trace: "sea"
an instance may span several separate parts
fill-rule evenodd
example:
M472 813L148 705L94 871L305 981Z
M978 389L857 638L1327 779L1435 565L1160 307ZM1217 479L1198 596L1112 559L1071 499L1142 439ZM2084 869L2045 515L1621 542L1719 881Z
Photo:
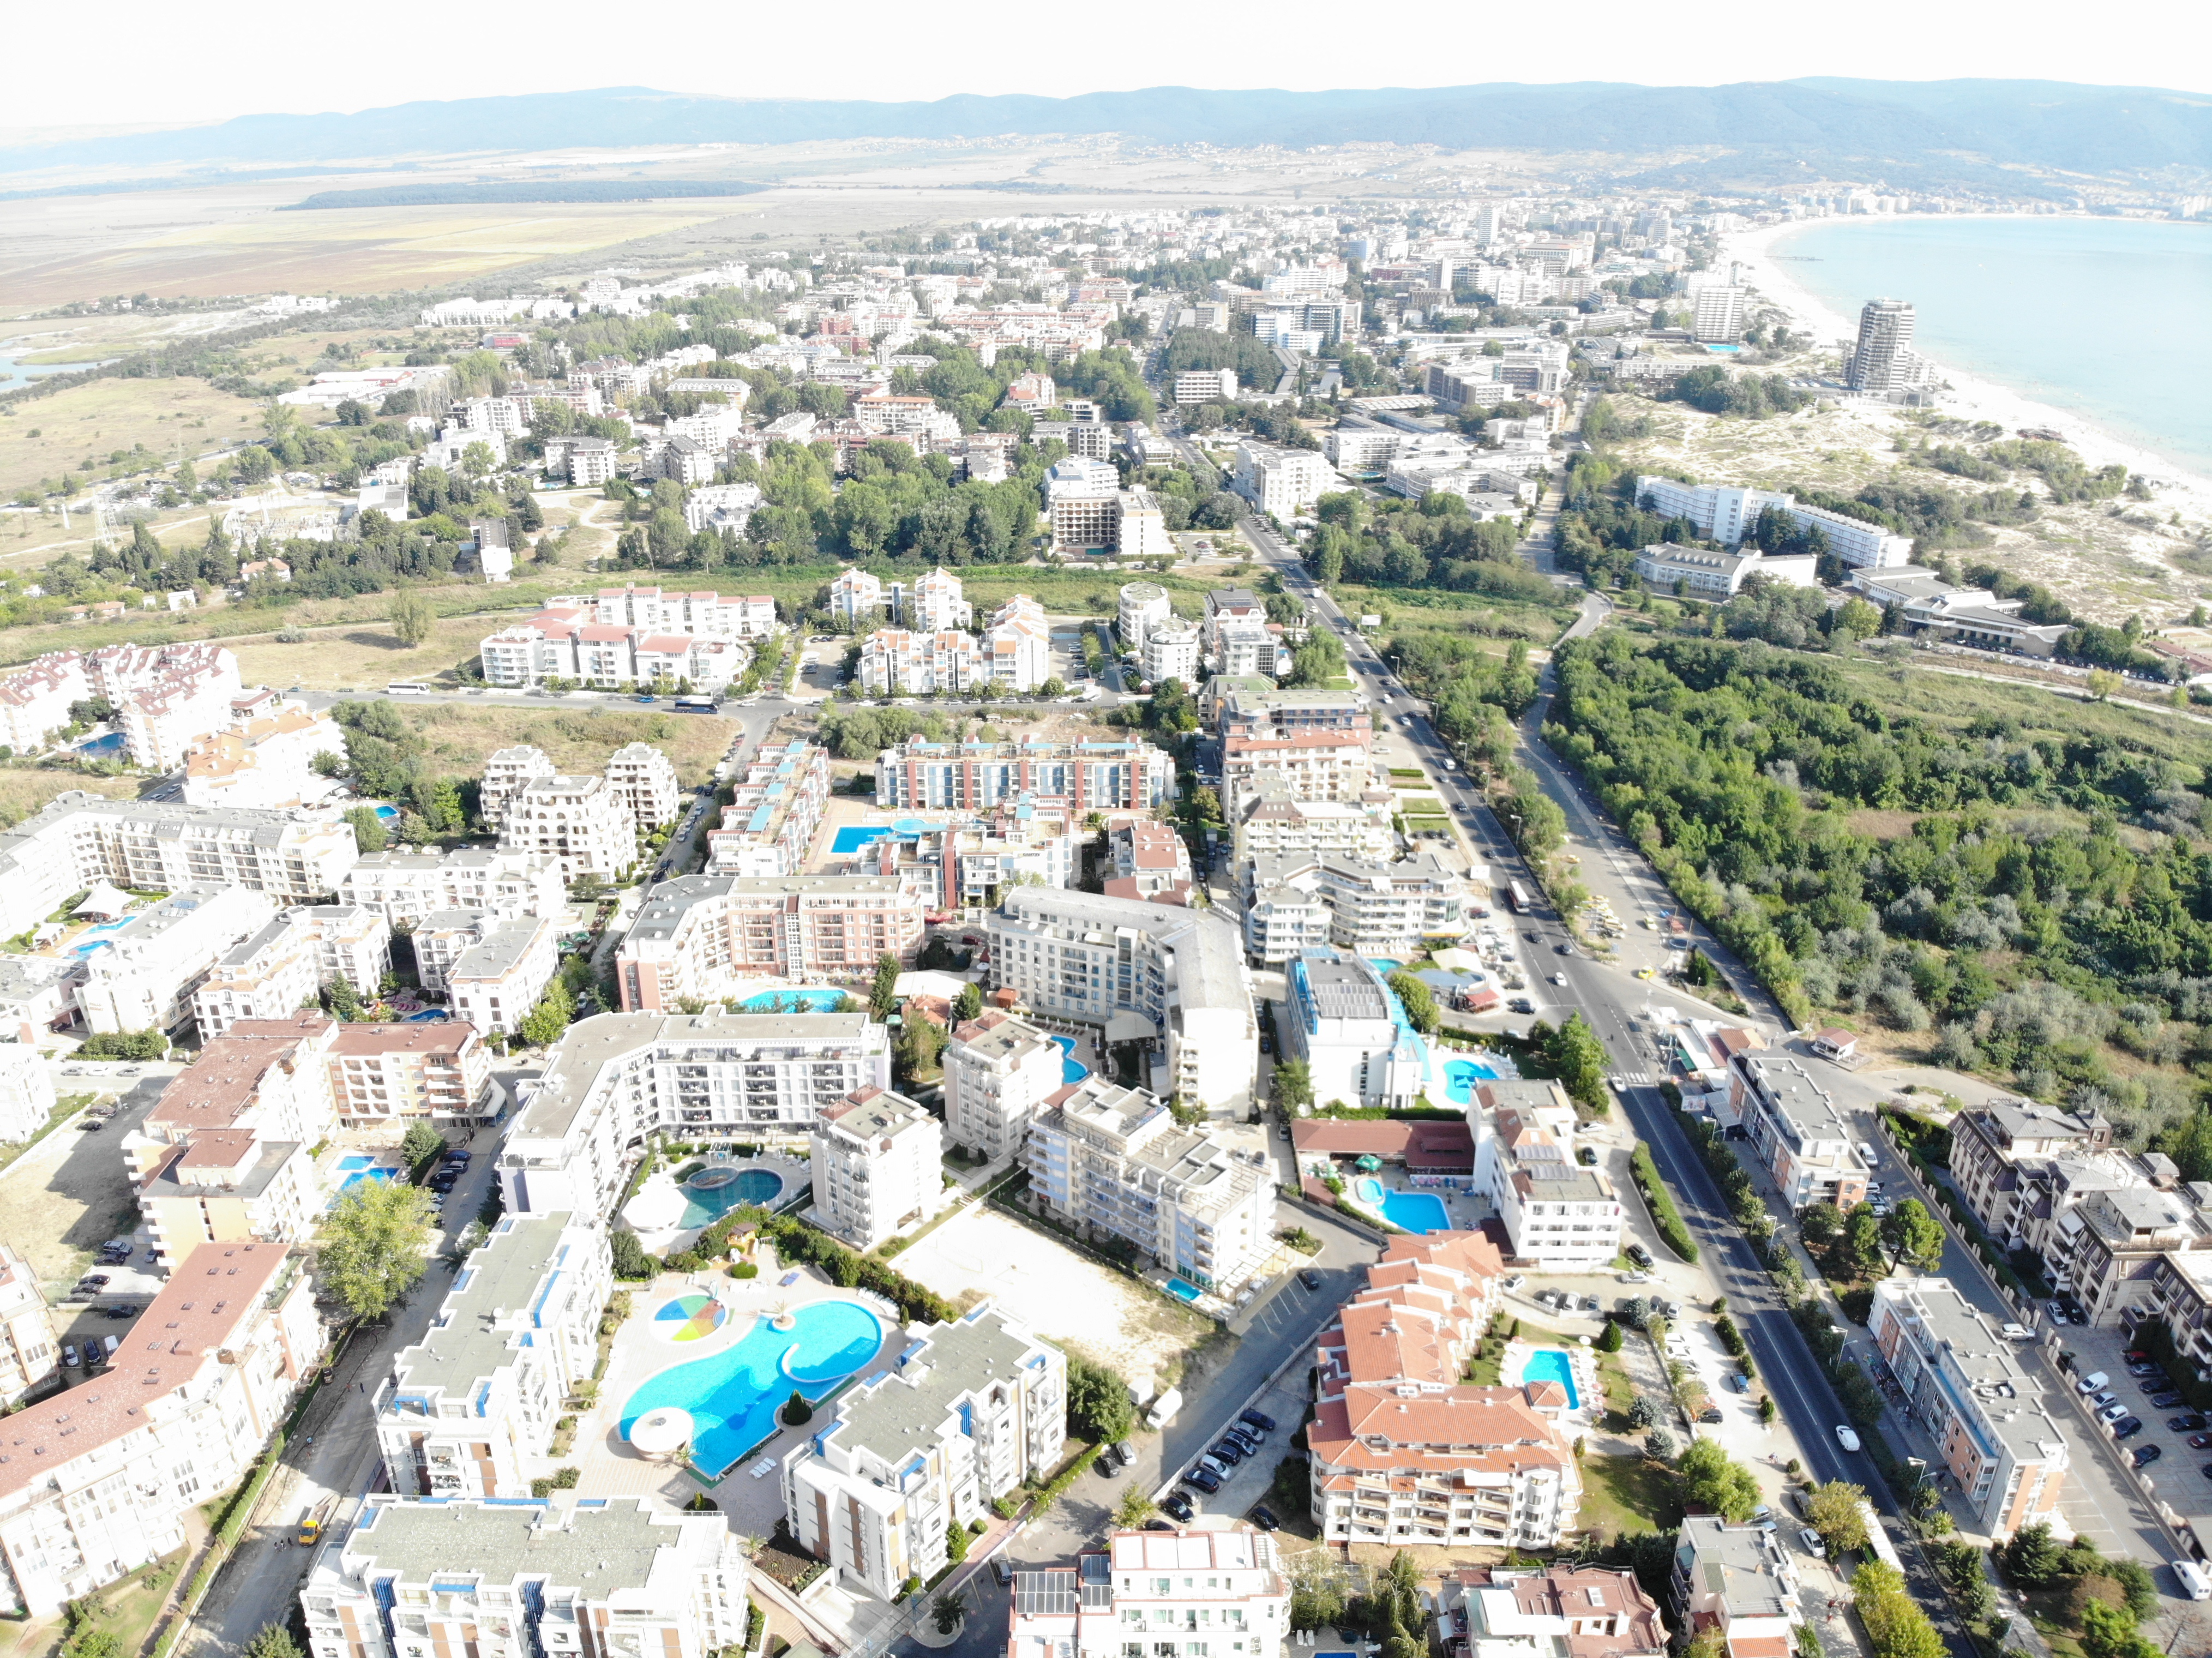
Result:
M1916 306L1916 349L1939 363L2070 413L2191 471L2212 476L2212 424L2203 417L2212 370L2212 223L2047 216L1823 220L1777 239L1771 248L1796 282L1850 320L1869 297L1908 299Z

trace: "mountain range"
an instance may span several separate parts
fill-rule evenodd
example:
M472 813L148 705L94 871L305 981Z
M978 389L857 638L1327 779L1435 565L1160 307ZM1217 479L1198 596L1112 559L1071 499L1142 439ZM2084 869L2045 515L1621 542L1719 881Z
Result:
M1110 133L1151 143L1301 147L1373 140L1474 149L1638 156L1692 148L1724 152L1725 160L1675 170L1683 183L1727 177L1769 184L1822 176L1997 179L2023 168L2118 178L2154 172L2212 173L2212 97L2160 89L1994 79L1907 82L1813 78L1709 87L1655 88L1610 82L1298 92L1160 88L1066 98L963 95L921 103L727 98L625 88L406 104L349 114L255 115L210 125L0 149L0 173L57 168L312 162L453 154L717 143L757 144L879 137L925 139Z

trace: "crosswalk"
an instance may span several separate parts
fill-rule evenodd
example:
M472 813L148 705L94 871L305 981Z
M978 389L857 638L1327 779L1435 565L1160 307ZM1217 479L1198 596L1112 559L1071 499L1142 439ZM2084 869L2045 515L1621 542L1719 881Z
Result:
M1625 1085L1635 1086L1648 1085L1655 1080L1651 1073L1643 1071L1617 1072Z

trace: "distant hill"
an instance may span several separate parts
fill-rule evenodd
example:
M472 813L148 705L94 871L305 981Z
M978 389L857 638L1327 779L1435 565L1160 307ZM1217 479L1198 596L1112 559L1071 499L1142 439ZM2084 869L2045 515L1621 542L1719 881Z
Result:
M689 197L737 197L763 189L763 185L732 180L660 179L657 180L599 180L498 181L481 183L422 183L319 191L278 210L307 210L398 206L532 203L622 202Z
M259 115L210 125L0 149L0 173L60 167L356 160L413 155L723 142L766 144L863 137L953 138L998 135L1119 133L1149 142L1301 146L1367 140L1513 149L1641 154L1671 146L1719 147L1737 154L1733 173L1776 182L1814 170L1867 177L1889 167L1924 178L1995 176L1995 168L2025 167L2114 176L2156 168L2212 169L2212 100L2179 92L2044 82L1973 81L1908 83L1818 78L1704 88L1652 88L1601 82L1295 93L1161 88L1066 98L966 95L911 103L714 98L632 88L416 103L346 115Z

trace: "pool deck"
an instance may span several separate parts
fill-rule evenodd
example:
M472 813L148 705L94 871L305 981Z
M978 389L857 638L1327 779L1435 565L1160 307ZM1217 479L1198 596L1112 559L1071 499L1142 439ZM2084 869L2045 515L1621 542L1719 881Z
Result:
M737 1160L727 1166L740 1169L760 1168L778 1175L785 1183L775 1201L780 1203L811 1180L808 1163L771 1152L755 1158ZM705 1227L691 1228L666 1228L639 1232L640 1242L648 1253L660 1254L688 1248ZM687 1157L655 1172L641 1187L638 1196L666 1189L682 1199L684 1194L673 1179L675 1169L701 1160Z
M1340 1206L1357 1218L1381 1218L1380 1206L1370 1206L1358 1198L1359 1181L1370 1178L1378 1181L1388 1191L1415 1193L1435 1197L1443 1204L1452 1230L1475 1230L1498 1212L1486 1198L1434 1187L1415 1187L1410 1184L1402 1168L1389 1167L1370 1176L1340 1165L1331 1166L1332 1159L1310 1156L1305 1159L1305 1173L1335 1172L1346 1181L1346 1192Z

